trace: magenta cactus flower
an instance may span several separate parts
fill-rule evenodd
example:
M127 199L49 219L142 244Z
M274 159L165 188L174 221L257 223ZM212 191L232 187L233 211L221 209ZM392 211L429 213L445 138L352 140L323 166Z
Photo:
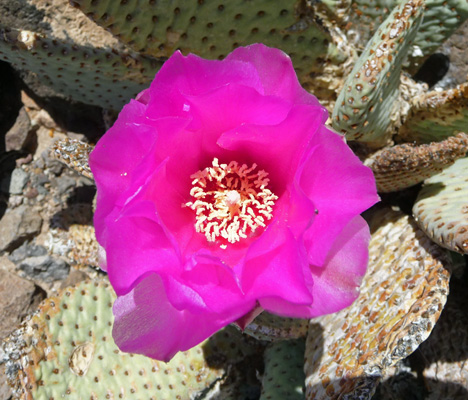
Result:
M281 51L259 44L235 50L222 61L212 61L176 52L164 65L149 88L125 106L115 124L98 143L89 160L98 189L95 225L97 238L105 251L105 267L118 298L114 306L115 321L113 333L115 341L122 350L168 361L176 352L191 348L234 320L244 325L258 307L281 316L310 318L340 310L355 301L368 261L369 229L360 214L378 201L373 175L350 150L342 137L325 126L327 112L313 95L301 88L288 56Z

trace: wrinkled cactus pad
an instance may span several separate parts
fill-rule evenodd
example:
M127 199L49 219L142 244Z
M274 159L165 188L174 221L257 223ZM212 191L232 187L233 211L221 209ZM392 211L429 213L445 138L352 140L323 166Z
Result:
M453 277L450 284L450 293L446 304L440 318L428 339L424 341L415 353L399 368L389 371L384 381L379 387L375 400L394 400L423 398L429 400L449 399L454 400L464 400L468 398L468 318L467 309L468 305L467 278L466 274L460 278Z
M451 165L458 159L465 156L468 149L468 135L461 133L454 137L451 137L441 142L435 142L429 145L403 144L385 148L373 154L370 158L366 160L365 164L371 168L375 177L378 191L384 193L392 192L405 189L422 181L440 172L445 168Z
M426 0L425 5L424 18L416 36L413 47L410 51L409 57L409 61L412 65L411 70L417 70L417 66L421 66L423 60L436 51L439 47L468 17L468 2L465 0Z
M245 328L244 332L259 340L272 341L278 340L303 338L307 335L308 327L308 319L287 318L274 315L264 311L258 316Z
M370 399L385 370L410 354L428 337L444 306L448 292L450 273L446 266L451 262L446 252L427 238L410 217L386 207L375 212L370 221L371 233L369 268L361 286L361 294L351 306L337 313L311 320L306 346L306 399L336 399L346 395L350 398Z
M463 158L458 160L451 166L447 168L440 173L426 180L423 187L418 196L413 208L413 213L416 220L422 230L431 238L442 246L454 251L464 254L468 254L468 158Z
M52 151L53 155L70 168L83 175L93 180L93 176L88 163L89 155L93 149L93 146L79 140L66 138L55 142Z

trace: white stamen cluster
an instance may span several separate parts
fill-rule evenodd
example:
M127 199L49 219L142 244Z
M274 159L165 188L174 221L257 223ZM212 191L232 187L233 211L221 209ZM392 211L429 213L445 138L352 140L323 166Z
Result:
M209 242L220 241L222 249L227 247L226 242L235 243L255 232L260 227L266 227L265 222L272 218L273 205L278 197L266 188L269 182L268 175L264 170L254 172L258 165L254 164L249 168L246 164L239 165L236 161L232 161L228 164L219 164L218 159L214 158L211 167L206 168L191 175L193 187L190 192L195 201L184 204L196 212L196 231L204 234Z

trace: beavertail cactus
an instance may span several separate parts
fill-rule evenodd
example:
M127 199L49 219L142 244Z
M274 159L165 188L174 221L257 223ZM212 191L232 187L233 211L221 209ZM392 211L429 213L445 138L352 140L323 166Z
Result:
M26 400L32 399L69 397L79 399L130 398L139 399L167 399L188 398L201 392L226 375L230 362L255 351L253 347L244 342L238 333L227 331L213 336L210 343L206 343L178 355L168 364L137 355L123 353L118 350L112 338L112 316L111 309L115 296L107 281L83 282L76 287L64 289L59 295L45 300L40 306L38 312L13 333L4 345L8 378L15 389L15 398Z
M107 283L98 278L50 298L4 344L8 374L15 389L15 396L22 399L71 397L82 398L163 398L232 399L303 398L304 383L307 399L371 398L380 380L387 382L401 360L413 352L430 333L443 308L448 293L452 262L447 250L468 255L467 163L468 83L458 80L458 86L428 91L428 85L414 81L418 68L468 17L467 0L325 0L321 2L252 0L235 3L214 1L73 0L70 8L66 0L53 0L68 16L53 18L44 2L23 1L45 19L33 25L27 21L11 26L0 26L0 58L21 71L28 71L63 97L117 111L146 87L176 49L211 59L224 59L233 49L258 42L279 48L289 55L301 83L333 112L329 125L345 136L350 146L374 172L378 189L387 203L399 203L412 217L386 207L367 212L372 234L369 269L361 287L361 295L349 308L332 315L309 320L278 317L264 312L252 320L245 317L245 332L259 340L247 337L231 326L191 350L179 354L168 364L120 352L112 340L110 303L116 298ZM71 264L96 266L98 249L93 226L73 224L66 228L53 225L49 236L59 236L75 249L67 254ZM89 179L95 179L87 163L93 145L69 139L55 144L53 152L61 161ZM66 21L85 19L96 28L88 39L67 30ZM440 340L440 332L456 341L458 326L450 327L444 322L424 351ZM429 387L434 388L434 368L453 368L445 362L434 362L426 372ZM128 155L129 147L118 144L115 153ZM187 162L185 149L178 162ZM466 368L457 364L457 372L466 373ZM144 93L138 100L141 104L148 100ZM301 371L305 356L305 378ZM462 305L459 294L453 298Z
M375 33L349 75L339 96L332 117L332 124L335 129L346 134L347 139L362 142L374 147L381 147L388 143L393 133L392 119L395 112L399 113L397 100L399 91L401 68L406 55L422 21L424 4L422 0L411 0L398 6Z

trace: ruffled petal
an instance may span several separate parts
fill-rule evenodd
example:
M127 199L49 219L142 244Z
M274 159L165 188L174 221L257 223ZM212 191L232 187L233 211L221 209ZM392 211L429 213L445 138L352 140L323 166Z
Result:
M217 257L213 257L208 251L202 251L194 255L186 263L183 269L178 275L172 274L160 274L167 289L168 298L172 305L179 310L186 309L194 313L199 312L220 313L225 312L238 305L241 306L245 301L244 295L240 288L237 277L231 268L220 261Z
M261 301L262 297L278 297L297 304L309 304L313 301L309 285L311 281L307 278L309 274L306 254L304 250L296 240L290 230L285 227L281 222L275 219L268 226L260 238L251 245L246 255L244 263L235 270L240 279L241 285L246 297Z
M106 251L107 271L111 282L118 296L128 293L137 282L150 272L177 273L181 268L181 260L177 245L168 234L158 216L154 206L151 202L140 201L133 204L118 215L112 214L106 219L106 226L114 233L107 238Z
M105 217L112 211L119 196L129 188L133 180L138 179L133 172L154 145L157 138L156 132L152 127L145 124L144 117L144 105L136 101L131 101L121 112L115 124L99 141L90 155L89 162L98 189L97 208L95 216L95 225L97 238L104 245L100 239L100 235L105 228L102 223Z
M282 298L276 297L266 297L259 300L260 306L265 310L271 313L281 316L289 318L311 318L312 314L310 304L298 304L292 303Z
M320 106L318 99L302 88L298 80L290 58L287 54L277 49L268 47L262 44L254 44L250 46L237 48L225 58L229 61L238 60L253 65L255 68L259 77L261 85L254 87L261 93L268 96L277 96L296 104L307 104L316 106ZM322 124L327 120L326 116L323 116Z
M310 280L308 286L312 293L313 301L308 304L297 304L279 297L260 298L259 304L266 310L285 317L306 318L312 318L322 315L336 312L352 304L359 294L359 287L367 268L368 260L368 246L370 239L369 227L361 216L355 216L338 237L327 256L324 267L310 266Z
M258 74L255 68L251 63L235 60L206 60L192 54L184 56L177 50L164 64L156 76L150 87L150 100L148 104L148 113L156 118L167 116L183 116L186 111L184 96L198 96L234 82L256 88L261 86Z
M312 224L315 218L315 206L311 199L306 196L297 184L295 179L292 185L288 185L287 189L276 202L274 208L274 212L275 218L281 220L288 228L297 240L301 240L303 234Z
M334 313L350 305L358 297L360 284L367 268L369 255L368 248L370 237L369 227L364 219L358 215L352 219L340 234L335 242L334 242L326 259L325 268L310 266L314 283L312 291L314 301L310 308L310 313L307 317L314 317L325 314Z
M278 191L284 190L287 184L292 181L301 160L311 141L318 131L321 125L323 117L326 113L325 108L303 105L293 107L285 119L279 124L271 126L249 124L243 125L222 134L217 142L220 147L243 155L256 163L263 169L270 174L272 190L278 195Z
M216 89L206 94L197 96L186 96L187 101L194 121L188 128L194 130L203 129L204 133L203 142L212 142L215 144L220 133L235 129L244 124L267 125L275 125L283 121L288 114L293 104L279 97L269 96L263 96L254 89L237 83L232 83Z
M141 281L131 292L124 296L120 296L114 303L114 312L115 318L113 330L113 336L116 343L122 351L141 354L160 360L168 361L179 351L185 351L198 344L220 329L248 312L253 308L254 304L247 302L221 314L213 313L193 313L188 310L178 310L168 301L165 288L161 279L157 274L151 274Z
M323 126L320 131L313 138L309 155L303 164L299 184L306 195L311 198L318 212L311 227L307 231L304 236L310 264L318 266L323 266L328 253L335 240L342 230L354 217L367 209L379 200L372 171L361 162L349 149L342 137Z

